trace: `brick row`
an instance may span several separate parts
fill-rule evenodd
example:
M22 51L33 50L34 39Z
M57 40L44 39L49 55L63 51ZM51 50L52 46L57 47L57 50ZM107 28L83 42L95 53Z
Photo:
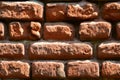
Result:
M61 21L82 20L82 21L85 20L93 20L97 18L98 18L100 10L99 12L99 10L97 5L96 4L84 1L80 1L79 3L47 3L46 8L46 10L42 10L44 9L44 7L42 3L33 2L29 1L25 2L7 2L3 1L5 2L1 2L0 9L1 9L0 16L1 19L18 20L36 20L43 21L43 15L44 17L43 13L44 11L46 12L45 17L46 15L46 21ZM118 2L109 2L111 3L107 3L103 5L102 10L102 18L109 21L119 21L120 19L119 13L120 7L120 3Z
M77 36L74 36L79 34L79 37L77 37L79 40L85 41L92 40L92 41L97 40L103 40L107 39L106 40L110 38L111 33L112 29L112 25L108 22L104 21L91 21L79 23L81 24L77 27L79 27L79 31L77 34L75 27L75 25L69 23L63 22L46 23L45 23L42 27L40 22L30 21L32 22L10 22L9 25L9 40L38 40L42 39L46 40L50 40L65 41L73 41L76 37ZM6 32L3 31L5 31L4 29L6 26L1 21L0 26L1 31L0 36L0 38L1 40L5 39L6 35L5 37ZM119 39L120 36L119 29L120 31L119 27L119 23L117 23L116 26L116 35L117 33L116 39Z

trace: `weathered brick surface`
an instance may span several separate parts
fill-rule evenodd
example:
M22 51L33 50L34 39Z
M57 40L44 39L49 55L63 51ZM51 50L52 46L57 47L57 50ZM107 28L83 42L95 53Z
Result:
M68 4L67 9L67 15L68 17L73 19L74 21L75 19L82 20L90 20L94 19L98 17L98 9L96 5L92 3L86 2L81 2L77 4Z
M66 13L67 5L64 3L48 3L46 6L46 21L64 21L68 18L66 18Z
M37 78L64 78L65 76L64 68L64 64L60 62L47 62L49 61L45 62L39 62L41 61L37 62L33 62L32 65L32 77Z
M103 18L109 21L115 21L120 20L120 3L118 2L110 2L112 3L107 3L103 6L102 13Z
M120 78L120 63L113 62L107 61L105 62L103 62L102 67L102 75L103 77L112 78Z
M1 3L0 7L0 11L1 9L0 14L0 18L3 19L7 19L5 18L12 20L14 19L19 20L42 20L43 18L43 5L35 2L29 2L31 1L27 2L1 2L0 5Z
M83 43L78 43L70 42L72 43L57 42L39 42L37 43L31 44L31 46L29 48L29 53L30 59L82 59L91 58L93 54L92 49L92 48L89 44Z
M30 67L28 63L19 61L1 61L0 64L0 78L28 78L29 76L29 74L30 70L29 72Z
M103 59L119 59L120 57L120 43L116 42L109 42L107 43L103 43L98 46L98 58Z
M73 40L74 38L75 31L73 25L65 23L46 23L44 26L44 39L47 40Z
M41 24L38 22L12 22L9 24L9 28L10 38L12 40L37 40L41 38L41 33L40 35L41 29Z
M82 77L86 78L95 78L99 77L99 64L97 62L85 61L74 61L72 62L68 62L67 67L67 76L71 78L74 77L84 78Z
M120 23L117 23L116 26L116 33L117 35L116 34L117 39L120 39Z
M84 22L80 24L79 33L81 41L82 40L99 40L102 39L100 40L107 39L110 37L111 29L112 28L110 23L108 22L99 21L95 22Z
M20 43L0 43L0 58L4 58L13 59L20 59L24 57L25 56L24 49L24 45Z
M0 22L0 39L4 39L5 36L3 35L5 34L4 31L4 23Z

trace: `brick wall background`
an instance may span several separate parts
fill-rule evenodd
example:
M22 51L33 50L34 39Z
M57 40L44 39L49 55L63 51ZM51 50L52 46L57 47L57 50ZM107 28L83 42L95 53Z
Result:
M60 79L65 80L90 80L88 79L95 80L108 80L112 79L119 80L120 78L120 64L119 60L120 56L120 41L119 43L120 37L120 4L119 0L89 0L85 1L77 0L42 0L37 1L0 1L0 78L3 80L12 79L12 80L16 79L21 80L56 80Z

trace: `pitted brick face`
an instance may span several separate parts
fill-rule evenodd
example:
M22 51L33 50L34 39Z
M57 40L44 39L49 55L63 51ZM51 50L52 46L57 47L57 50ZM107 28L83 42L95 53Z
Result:
M91 3L85 2L81 2L77 4L68 4L67 9L67 16L72 19L75 20L75 19L80 20L90 20L94 19L98 17L98 9L96 5Z
M105 20L112 21L116 21L120 20L120 3L118 2L112 2L110 3L106 3L103 7L102 11L102 15Z
M109 22L105 22L100 21L96 22L84 22L80 24L79 30L80 40L101 40L108 39L110 36L112 26L111 25Z
M48 3L46 6L46 19L48 22L51 21L63 21L67 20L66 13L67 5L64 3Z
M80 77L78 78L85 78L83 77L90 78L95 78L99 77L99 64L95 62L85 61L75 61L71 62L68 62L67 67L67 76L71 78L73 78L78 77L76 78Z
M59 62L33 62L32 65L32 75L33 73L32 77L37 78L64 78L65 76L64 67L63 63Z
M74 26L70 24L64 23L45 23L44 28L44 35L43 36L45 40L73 40L74 39L75 29L74 31Z
M5 33L4 30L5 32L4 27L5 27L3 23L1 21L0 24L0 39L4 39L5 35Z
M29 72L30 67L28 63L19 61L1 61L0 64L0 77L3 78L29 78L29 74L30 70Z
M120 66L119 62L115 62L105 61L107 62L103 62L102 65L102 76L108 78L120 78Z
M29 48L29 53L30 59L81 59L85 58L83 59L91 58L93 54L92 48L89 44L83 43L73 43L75 42L71 43L65 43L61 42L63 43L57 42L47 42L49 43L45 42L41 42L32 44L31 45Z
M0 18L4 19L8 18L6 19L15 20L43 20L43 5L41 4L39 4L35 2L1 2L0 5L1 12L0 13Z
M41 33L40 35L41 29L41 24L39 22L35 22L31 21L33 22L11 22L9 25L10 36L10 40L37 40L41 38Z

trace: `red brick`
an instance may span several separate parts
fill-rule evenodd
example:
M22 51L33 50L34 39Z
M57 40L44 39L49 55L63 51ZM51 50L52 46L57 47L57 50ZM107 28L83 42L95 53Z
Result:
M0 43L0 58L4 58L13 59L19 59L23 58L25 54L24 51L24 45L20 43Z
M29 49L29 53L30 59L86 59L91 58L93 54L92 49L92 48L89 44L85 43L78 43L70 42L72 43L58 42L37 42L39 43L34 43L30 45Z
M66 13L67 5L64 3L48 3L46 6L46 20L49 21L64 21L68 18L66 18Z
M73 25L65 23L46 23L44 26L44 35L43 36L45 40L73 40L74 39L74 35L75 29L74 31Z
M95 22L96 21L92 22L84 22L80 24L79 35L80 33L80 39L83 40L99 40L102 39L100 40L104 39L108 39L110 37L111 29L112 28L110 23L108 22L99 21Z
M102 13L102 17L107 20L110 21L116 21L120 20L120 3L118 2L110 2L112 3L107 3L103 6Z
M120 23L117 23L116 27L117 39L120 39Z
M41 24L38 22L11 22L9 25L10 39L11 40L37 40L41 38L41 33L40 35L41 29Z
M105 62L103 62L102 67L102 75L103 77L112 78L120 78L120 63L107 61Z
M103 43L98 46L98 58L103 59L119 59L120 57L120 43L116 42L110 42L108 43Z
M19 61L1 61L0 64L0 77L3 78L28 78L29 77L29 73L30 71L29 72L30 67L28 63Z
M73 62L68 62L67 67L67 76L71 78L77 77L82 78L95 78L99 77L99 64L97 62L85 61L71 61Z
M32 65L32 77L35 78L64 78L65 76L64 68L64 64L60 62L50 62L46 61L48 62L33 62Z
M67 10L67 16L72 19L75 20L75 19L78 20L90 20L94 19L98 17L98 9L96 5L92 3L87 2L83 2L83 1L79 3L74 4L76 3L71 4L73 3L69 4L68 3Z
M4 39L4 25L1 21L0 24L0 39Z
M0 14L0 18L3 19L9 19L12 20L10 19L14 20L12 19L19 20L42 20L43 16L43 6L44 5L33 2L29 2L31 1L27 2L1 2L0 9L1 9Z

